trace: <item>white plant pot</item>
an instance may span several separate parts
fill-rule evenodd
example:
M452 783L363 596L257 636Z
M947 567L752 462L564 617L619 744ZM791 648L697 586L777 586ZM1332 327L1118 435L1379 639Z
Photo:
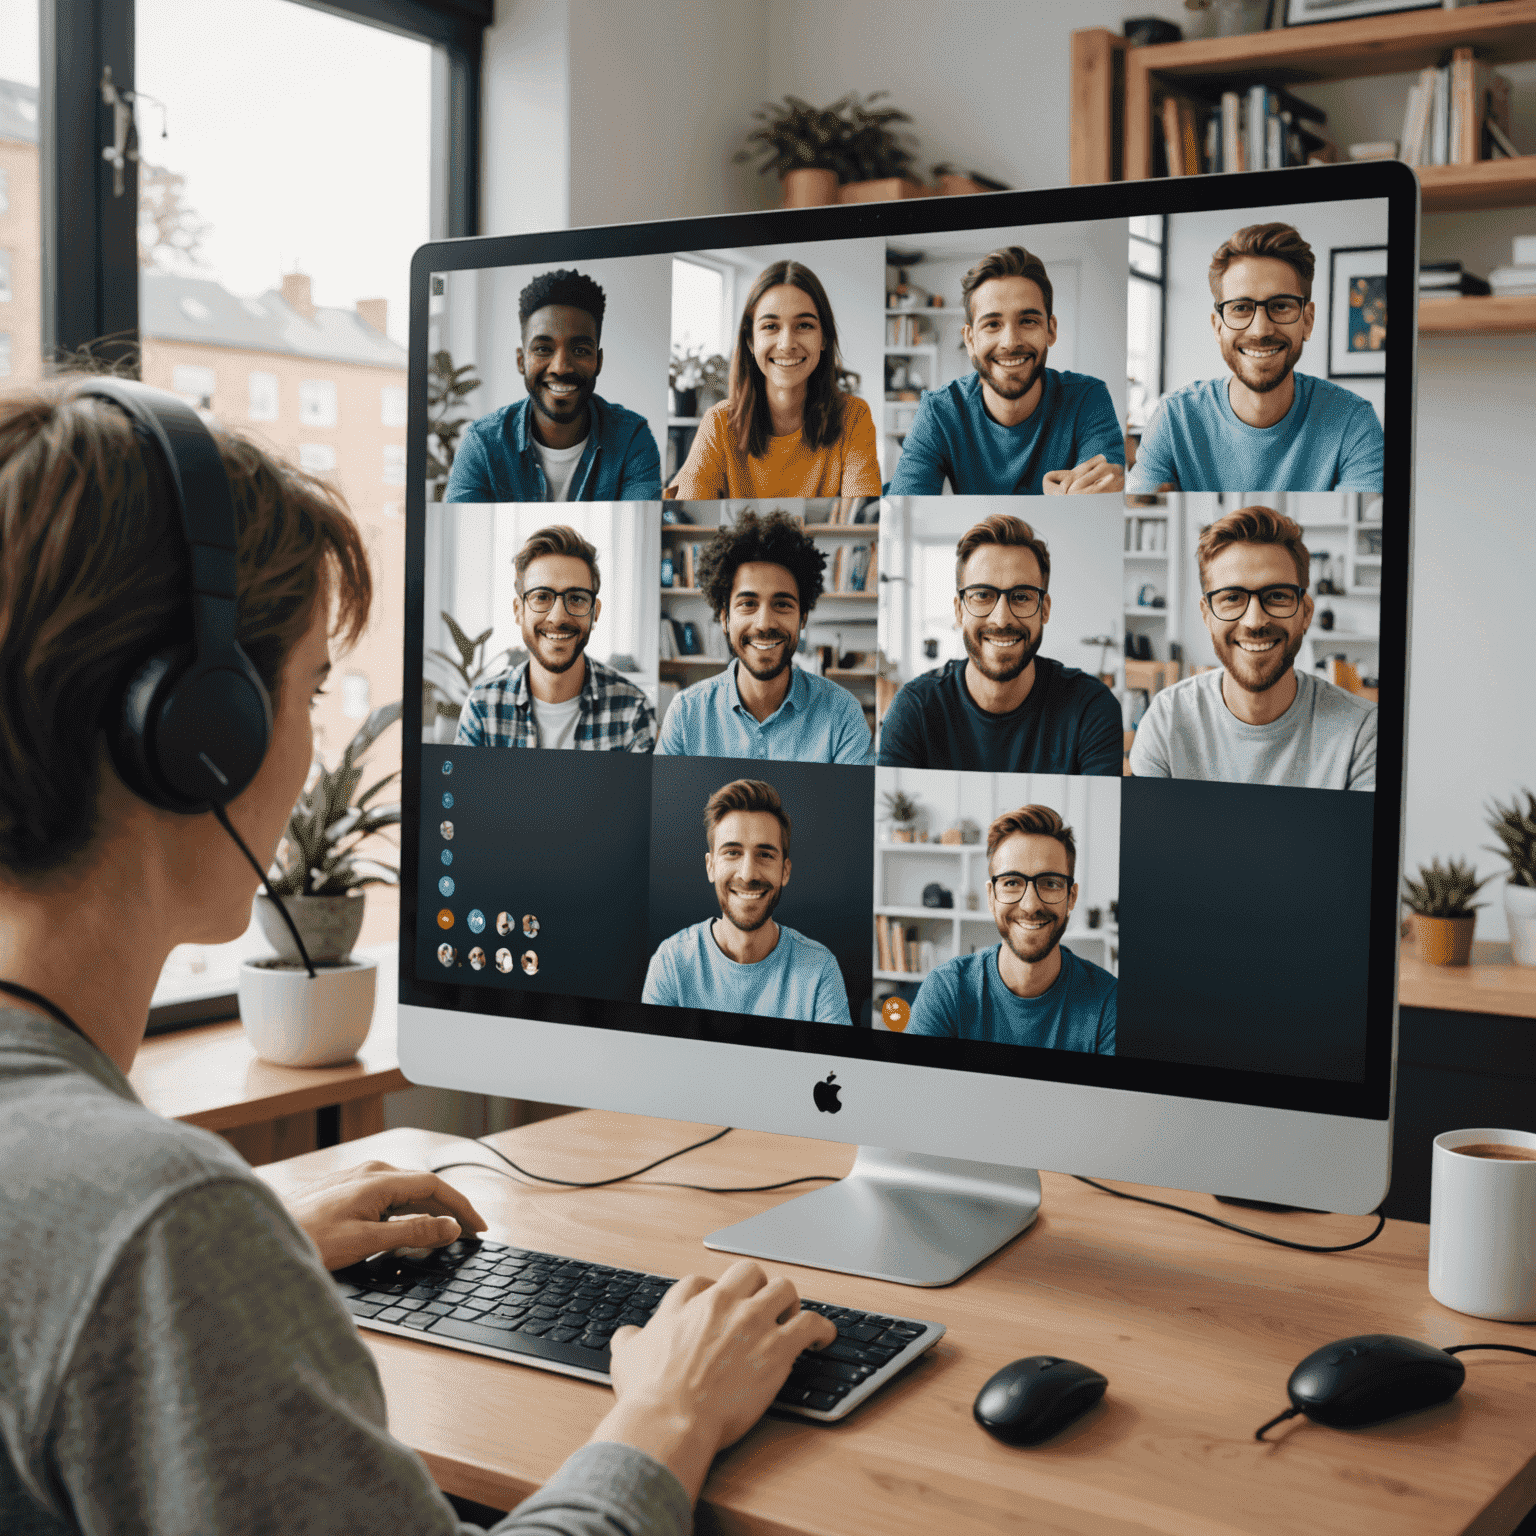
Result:
M301 964L271 958L243 961L239 969L238 998L241 1023L259 1058L282 1066L313 1067L333 1065L353 1059L369 1034L375 1005L377 961L360 958L316 966L317 975L311 979Z
M1514 885L1506 882L1503 894L1503 902L1510 938L1513 962L1517 964L1536 967L1536 888Z

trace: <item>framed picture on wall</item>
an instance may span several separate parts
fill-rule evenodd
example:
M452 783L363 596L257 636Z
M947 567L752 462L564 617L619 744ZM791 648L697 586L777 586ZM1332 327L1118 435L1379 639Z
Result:
M1442 0L1384 0L1283 0L1285 7L1285 25L1298 26L1340 19L1368 16L1419 9L1442 9Z
M1388 249L1384 246L1333 249L1330 254L1328 377L1332 379L1384 377L1387 335L1386 278Z

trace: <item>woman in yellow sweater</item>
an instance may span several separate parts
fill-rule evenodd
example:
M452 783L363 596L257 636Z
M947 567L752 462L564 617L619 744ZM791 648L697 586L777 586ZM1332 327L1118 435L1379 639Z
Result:
M767 267L755 281L744 307L733 356L729 397L706 412L687 458L667 496L681 499L850 497L880 494L874 420L864 399L839 392L837 381L841 367L835 322L824 288L814 273L798 262L783 259Z

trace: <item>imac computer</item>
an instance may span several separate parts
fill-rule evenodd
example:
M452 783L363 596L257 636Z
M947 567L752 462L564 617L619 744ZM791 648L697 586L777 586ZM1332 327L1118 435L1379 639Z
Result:
M850 1177L700 1239L718 1250L926 1285L951 1282L1035 1219L1040 1167L1347 1213L1376 1208L1389 1181L1410 560L1418 188L1407 168L1380 163L768 212L434 243L415 254L411 293L400 994L400 1063L412 1082L841 1141L860 1147Z

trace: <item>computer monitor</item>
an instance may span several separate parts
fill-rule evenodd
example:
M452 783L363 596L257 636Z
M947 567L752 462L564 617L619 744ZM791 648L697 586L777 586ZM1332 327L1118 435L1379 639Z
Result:
M726 1250L927 1285L952 1281L1035 1218L1039 1167L1343 1212L1374 1209L1389 1182L1410 561L1418 193L1408 169L1381 163L735 215L428 244L412 262L399 1046L412 1082L857 1143L851 1176L703 1239Z

